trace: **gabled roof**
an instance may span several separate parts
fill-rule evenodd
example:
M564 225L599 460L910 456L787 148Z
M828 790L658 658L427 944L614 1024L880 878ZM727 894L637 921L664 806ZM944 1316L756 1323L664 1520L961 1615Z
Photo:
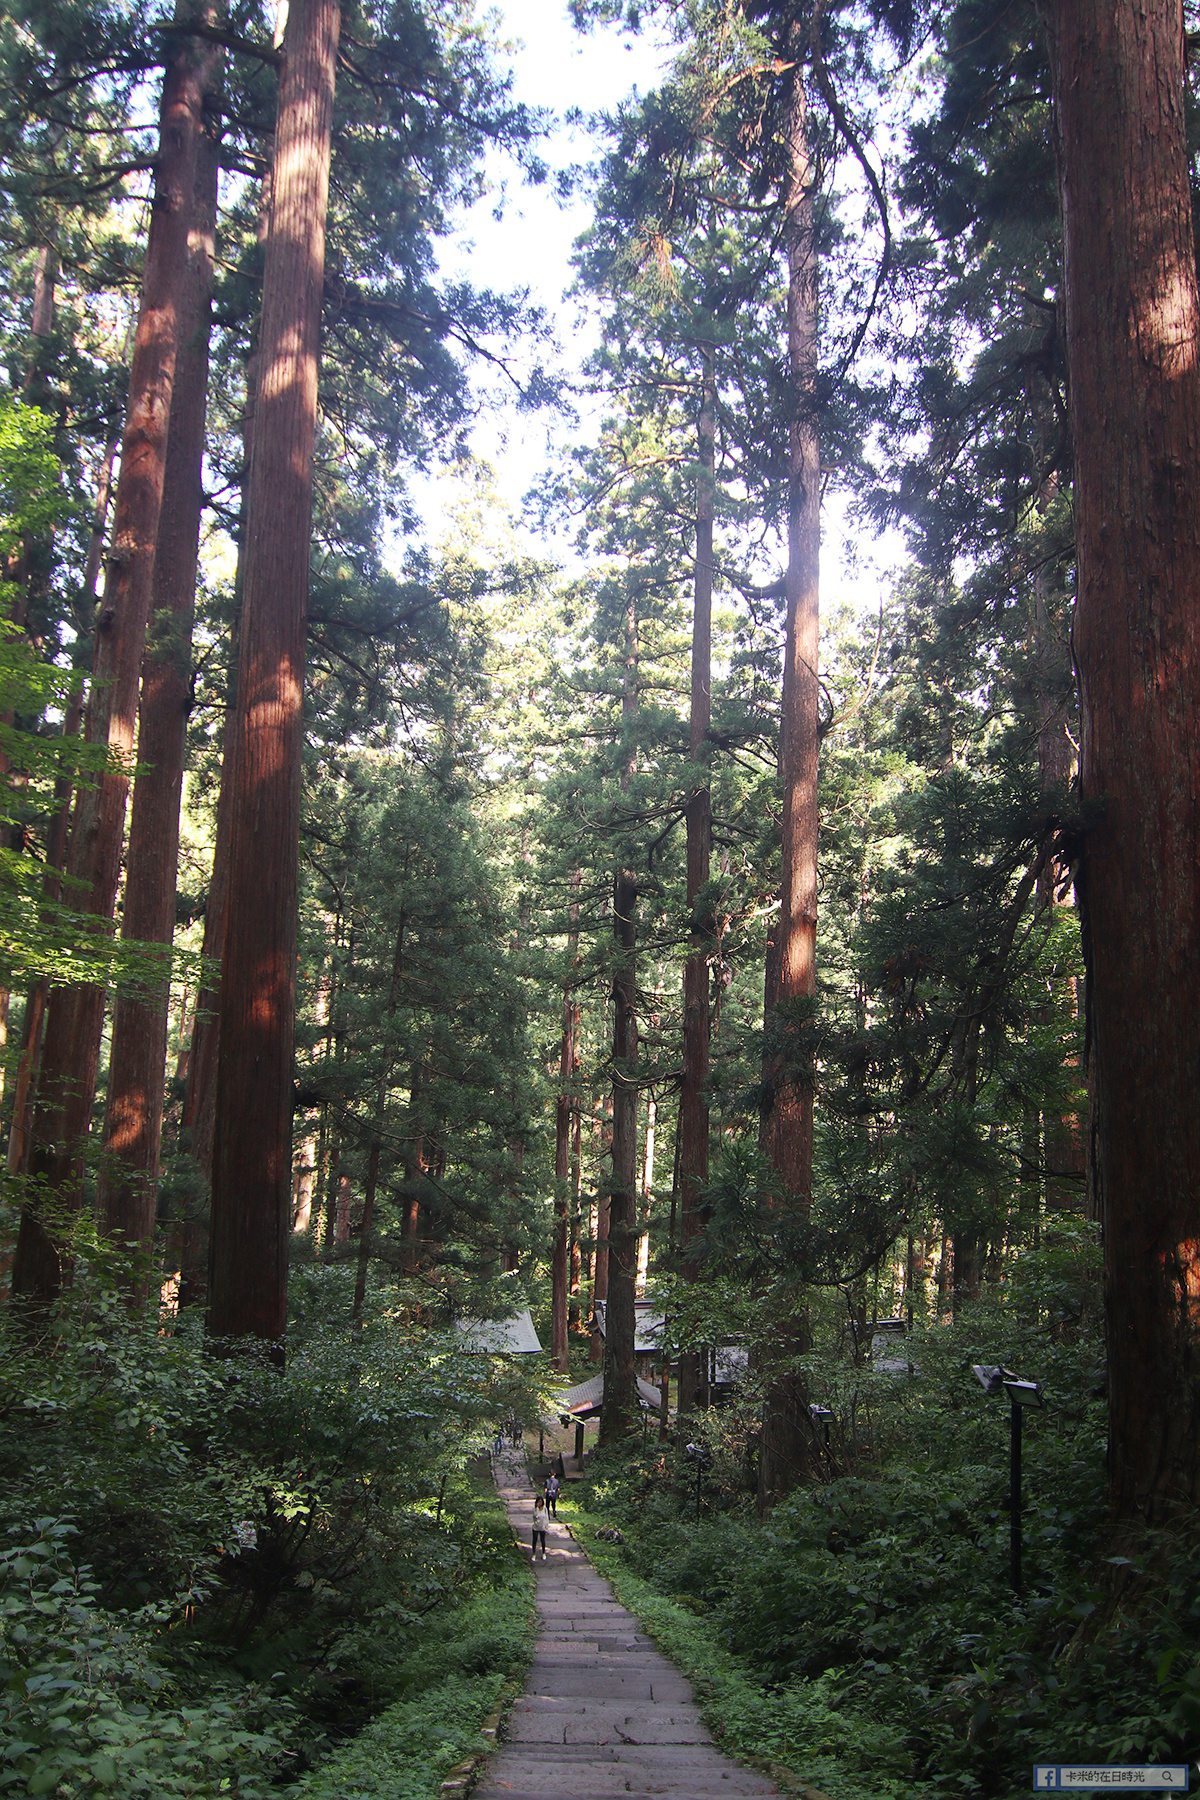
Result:
M582 1420L595 1416L601 1409L603 1394L603 1375L598 1375L555 1394L552 1403L557 1414ZM639 1404L646 1411L658 1411L661 1401L659 1390L638 1377L637 1386Z
M542 1348L532 1321L530 1310L526 1308L509 1319L484 1321L456 1320L455 1330L464 1341L464 1348L480 1354L538 1354Z

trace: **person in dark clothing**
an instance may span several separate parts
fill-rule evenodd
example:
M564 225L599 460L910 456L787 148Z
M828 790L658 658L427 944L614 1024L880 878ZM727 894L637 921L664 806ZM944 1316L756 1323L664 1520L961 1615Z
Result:
M556 1518L556 1508L560 1487L559 1478L552 1471L546 1479L544 1486L544 1493L549 1516Z

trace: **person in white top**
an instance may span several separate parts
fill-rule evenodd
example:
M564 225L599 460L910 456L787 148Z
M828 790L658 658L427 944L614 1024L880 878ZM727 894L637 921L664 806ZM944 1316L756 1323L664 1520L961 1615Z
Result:
M545 1561L546 1549L546 1537L548 1513L544 1497L540 1493L536 1499L533 1512L531 1560L537 1557L540 1539L541 1559Z

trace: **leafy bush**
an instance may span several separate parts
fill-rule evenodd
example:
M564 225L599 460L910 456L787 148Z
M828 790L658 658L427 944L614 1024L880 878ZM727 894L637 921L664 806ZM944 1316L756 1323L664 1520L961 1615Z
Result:
M154 1616L113 1617L98 1602L98 1584L70 1557L68 1546L74 1528L62 1520L41 1517L26 1540L0 1555L0 1788L34 1795L83 1796L110 1790L128 1797L186 1796L190 1800L227 1795L259 1800L269 1792L271 1774L283 1749L289 1710L272 1694L212 1687L202 1700L187 1702L151 1652Z

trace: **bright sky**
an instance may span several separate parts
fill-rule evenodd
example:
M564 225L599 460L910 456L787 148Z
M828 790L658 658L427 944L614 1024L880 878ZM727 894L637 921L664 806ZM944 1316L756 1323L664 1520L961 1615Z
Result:
M512 161L497 157L490 168L494 191L469 214L458 240L442 249L439 260L444 273L501 291L524 289L547 316L556 342L532 347L525 368L540 362L576 371L596 342L595 325L565 293L572 283L571 256L574 242L590 221L586 201L561 202L552 182L536 188L525 183ZM513 98L552 114L556 123L539 150L554 173L593 160L601 142L583 119L570 123L567 115L613 109L636 87L643 93L655 84L665 57L647 32L635 37L608 28L581 35L571 24L565 0L504 0L492 9L500 21L499 36L512 44ZM473 435L474 451L494 466L500 497L518 511L570 428L547 413L520 413L515 407L481 420ZM453 484L436 475L413 486L418 505L435 536L446 505L453 505ZM553 547L563 558L570 555L565 542Z

